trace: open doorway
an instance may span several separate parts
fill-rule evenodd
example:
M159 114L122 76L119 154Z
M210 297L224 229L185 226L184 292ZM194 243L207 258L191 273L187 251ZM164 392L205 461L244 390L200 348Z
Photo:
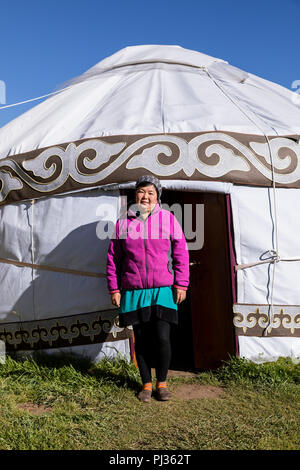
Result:
M235 355L235 342L232 307L233 303L232 290L231 265L229 245L229 231L227 213L226 195L214 193L169 191L165 190L163 194L163 201L171 206L175 202L180 204L183 208L185 203L191 205L193 217L193 229L195 229L196 215L196 204L204 204L204 241L202 249L190 250L190 285L186 301L179 306L179 324L177 330L172 333L172 346L173 352L171 369L188 370L201 370L218 368L231 355ZM183 216L183 230L185 228Z
M233 302L230 251L229 246L229 230L227 214L226 194L163 190L162 201L170 206L175 203L182 205L182 214L184 214L184 204L189 204L192 209L193 226L196 220L196 204L204 204L204 242L202 248L190 251L190 286L187 292L187 298L179 307L179 321L178 326L172 326L171 334L172 354L170 369L187 371L215 369L236 352L232 308ZM134 202L134 190L122 190L121 193L127 197L128 207ZM183 216L182 223L185 231Z

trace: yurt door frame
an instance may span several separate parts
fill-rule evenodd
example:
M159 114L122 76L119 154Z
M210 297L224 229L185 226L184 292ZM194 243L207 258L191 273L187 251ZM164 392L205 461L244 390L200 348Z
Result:
M230 201L228 195L216 193L172 191L164 191L163 201L170 205L177 201L184 208L189 204L192 209L193 228L197 237L196 210L197 204L202 204L204 208L204 229L203 248L195 250L190 250L190 285L188 298L180 307L180 322L177 334L177 339L173 345L174 354L173 361L173 369L178 364L180 368L184 368L184 360L180 362L180 356L185 355L186 368L202 369L213 369L220 366L223 361L236 353L232 306L235 289L234 285L232 240L230 236ZM193 365L190 359L188 342L193 342ZM185 334L185 338L182 337L181 332Z

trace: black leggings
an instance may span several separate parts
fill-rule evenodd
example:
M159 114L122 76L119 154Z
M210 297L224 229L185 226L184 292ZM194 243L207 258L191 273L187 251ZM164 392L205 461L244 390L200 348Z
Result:
M151 374L151 366L154 361L156 372L156 378L160 383L166 380L171 358L170 330L171 324L166 321L155 318L148 322L135 325L133 327L135 338L135 350L137 362L143 384L152 381Z

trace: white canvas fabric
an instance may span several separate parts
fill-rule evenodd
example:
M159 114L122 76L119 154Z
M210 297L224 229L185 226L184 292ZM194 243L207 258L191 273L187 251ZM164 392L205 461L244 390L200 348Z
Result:
M215 181L202 181L180 180L166 180L160 179L161 185L163 189L182 191L208 192L217 193L230 194L232 189L233 185L232 183L227 183ZM120 189L131 189L135 188L135 182L129 182L127 183L122 183L118 185Z
M236 256L238 264L245 264L258 261L268 256L267 251L274 248L274 210L272 189L241 186L234 185L231 192ZM300 257L300 220L297 215L300 202L300 189L276 188L276 192L278 227L278 241L279 253L282 258ZM271 304L271 287L273 264L268 263L237 271L237 302L248 304ZM240 355L249 359L261 361L262 359L271 360L275 357L283 356L300 357L300 338L285 337L267 338L259 338L248 336L239 336ZM300 270L300 261L282 261L276 263L273 296L273 304L282 305L300 305L300 292L299 288Z
M116 222L119 202L118 192L106 194L99 190L88 193L84 192L66 196L59 196L38 200L32 206L30 201L12 205L3 206L0 211L0 224L3 234L3 241L0 247L0 258L4 258L37 264L105 274L106 266L106 253L108 248L109 238L100 240L97 234L100 222L105 226L107 221ZM65 273L36 270L26 267L21 267L0 263L0 294L1 298L0 313L2 322L10 322L19 319L25 321L77 314L113 308L106 288L106 279L73 275Z
M266 252L274 247L273 235L274 229L274 212L269 210L273 205L272 189L242 186L234 186L231 193L236 254L238 264L244 264L259 261L271 256ZM282 258L300 257L300 219L296 216L300 202L300 189L277 188L276 193L278 224L278 239L279 253ZM273 264L268 263L237 271L238 281L238 303L252 303L265 304L270 302L270 280L273 268ZM300 268L300 261L293 261L287 262L283 261L276 264L273 303L281 305L300 305L300 292L299 288Z
M44 349L43 353L47 355L70 356L75 358L86 359L94 363L100 362L103 359L123 358L129 361L130 359L130 349L129 340L120 340L122 341L109 342L77 346L66 347L60 348ZM34 356L35 353L32 351L22 351L18 354L22 357L27 356Z
M176 46L165 46L147 45L126 48L100 62L85 73L65 84L72 87L50 97L0 129L0 158L66 142L87 138L115 135L130 134L213 131L217 130L255 134L279 135L300 134L300 109L299 96L290 90L254 75L238 69L222 60Z
M58 196L38 200L32 205L31 201L3 206L0 210L0 224L2 236L2 242L0 246L0 258L50 266L105 274L106 268L106 256L109 240L105 235L108 222L113 227L118 215L119 205L119 191L112 191L106 193L98 189L70 195ZM7 323L49 319L113 309L106 285L106 279L39 270L0 263L0 322ZM43 351L50 352L72 353L88 357L95 362L104 357L115 357L120 354L130 359L129 339L115 342L99 343L94 345L78 346ZM79 320L84 321L85 317L81 315ZM112 332L117 330L113 327Z
M240 356L256 363L272 362L275 361L281 357L289 357L293 361L298 364L300 363L300 338L282 337L271 337L267 338L243 336L239 336L239 352Z
M220 59L176 46L164 46L148 45L125 48L100 62L83 74L62 86L69 87L52 96L0 129L0 159L32 150L86 138L115 135L223 131L270 136L300 134L300 98L290 90L237 68ZM104 272L108 239L101 240L95 235L100 218L115 221L119 198L118 191L104 194L100 191L87 191L37 200L33 206L30 201L0 207L1 244L0 257L88 271ZM83 278L67 274L35 271L29 268L0 264L0 321L26 321L112 308L105 279ZM272 235L274 229L270 211L271 189L234 186L230 183L185 181L170 181L162 183L164 188L183 190L224 192L232 194L235 246L239 263L255 262L265 252L274 247ZM281 256L300 256L299 232L300 223L296 216L300 202L299 189L279 189L278 194L278 210L279 248ZM266 264L238 272L238 303L270 303L270 265ZM267 338L239 337L240 354L251 359L261 353L266 360L279 354L298 356L300 349L300 338ZM300 306L300 293L298 286L300 262L284 263L277 263L273 303ZM120 348L129 348L127 339ZM100 350L104 351L104 345L99 345Z

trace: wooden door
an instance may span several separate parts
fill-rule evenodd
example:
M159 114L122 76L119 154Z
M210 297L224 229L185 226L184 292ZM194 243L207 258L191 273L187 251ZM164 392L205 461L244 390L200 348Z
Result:
M220 366L224 360L228 359L230 355L235 355L235 339L233 326L231 273L229 247L228 229L226 207L226 195L214 193L199 193L164 191L164 202L171 204L177 202L182 205L191 203L193 210L193 220L195 220L196 212L196 204L204 204L204 243L202 249L190 251L190 286L187 299L179 308L179 326L172 339L173 355L171 368L213 369ZM191 346L194 354L191 360Z

